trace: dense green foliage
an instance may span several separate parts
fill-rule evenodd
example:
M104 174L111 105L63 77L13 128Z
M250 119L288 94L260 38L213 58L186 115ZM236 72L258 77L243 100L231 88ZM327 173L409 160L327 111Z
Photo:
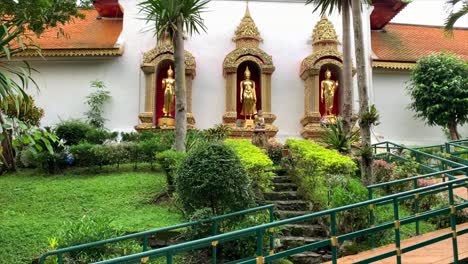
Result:
M69 221L79 221L85 215L92 217L100 216L112 219L107 225L111 228L128 232L133 232L168 226L178 223L182 220L179 214L163 206L156 206L151 203L155 193L165 189L165 179L162 174L148 173L116 173L104 175L80 175L75 172L69 172L65 175L55 176L43 176L34 171L26 171L16 175L7 175L0 177L0 231L0 263L21 264L31 263L32 259L40 256L48 246L48 238L58 237L65 227L64 222Z
M182 152L177 152L173 150L167 150L156 154L156 160L163 170L166 175L166 181L168 188L168 193L173 193L175 190L175 179L177 170L185 159L187 154Z
M221 143L215 142L201 145L189 152L187 157L181 165L176 178L176 183L177 193L186 214L189 215L200 209L209 208L214 215L230 212L242 210L251 206L253 202L253 197L249 178L239 159L233 149Z
M463 125L468 119L468 63L455 55L446 53L440 53L427 56L420 59L411 73L409 85L406 87L412 99L410 108L415 111L415 116L424 120L428 124L432 126L436 125L449 128L452 139L459 139L460 136L457 130L457 125Z
M335 175L347 177L351 177L355 176L357 167L351 158L341 155L335 150L330 150L307 140L298 140L290 139L286 141L286 146L289 150L290 154L288 158L289 168L294 176L299 188L299 192L309 201L313 204L314 209L320 210L327 208L329 193L329 183L328 179Z
M61 232L59 232L57 236L49 239L49 241L56 241L56 245L58 248L62 248L116 237L125 235L125 232L116 229L109 226L113 219L109 217L95 216L90 217L85 215L79 220L66 223ZM88 248L83 250L73 251L62 256L64 263L91 263L108 259L119 257L123 255L128 255L138 253L142 251L141 245L136 240L126 240L115 243L111 243L96 247Z
M86 138L86 134L91 130L91 127L86 123L82 121L78 120L66 120L68 121L63 121L58 124L55 128L55 132L60 139L64 140L64 144L69 145L74 145L79 144L82 140Z
M91 88L94 88L94 91L86 97L86 103L90 109L85 113L88 122L91 126L102 129L104 128L104 124L106 120L103 116L104 110L104 106L111 98L110 91L106 90L106 87L103 81L96 80L91 82Z
M271 188L271 181L272 173L269 171L272 169L273 163L267 155L259 148L252 144L249 140L231 139L225 140L225 144L233 148L239 158L240 158L241 164L246 170L250 178L254 185L254 188L258 188L261 193Z
M275 166L276 165L280 165L283 157L283 151L284 145L276 141L269 141L266 149L268 157L271 159Z
M34 100L31 96L27 96L27 99L25 100L21 97L14 98L10 96L2 103L2 112L6 114L9 118L16 118L30 126L40 126L40 121L44 115L44 110L36 105ZM19 105L17 106L17 102Z

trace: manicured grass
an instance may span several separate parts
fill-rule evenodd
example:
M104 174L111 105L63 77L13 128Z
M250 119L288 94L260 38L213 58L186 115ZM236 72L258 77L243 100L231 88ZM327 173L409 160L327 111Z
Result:
M151 203L155 194L164 189L165 185L165 176L161 173L139 172L126 172L95 175L77 175L72 173L67 175L53 176L46 176L38 175L29 171L25 171L14 175L0 176L0 263L16 264L21 263L31 263L32 259L40 256L48 246L48 238L56 236L66 222L77 220L85 215L97 215L109 217L114 220L109 225L129 232L139 231L172 225L183 221L180 215L168 205L158 206Z

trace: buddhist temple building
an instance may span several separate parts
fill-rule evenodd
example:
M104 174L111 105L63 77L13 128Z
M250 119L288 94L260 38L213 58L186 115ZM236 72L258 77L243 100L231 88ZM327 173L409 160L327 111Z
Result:
M208 31L186 37L185 48L188 124L189 128L206 129L222 123L233 127L233 137L250 137L252 133L243 99L249 98L245 91L255 94L255 101L249 101L253 112L262 110L268 136L283 139L289 137L315 138L320 134L320 122L329 114L340 115L343 101L341 73L343 65L341 16L336 12L323 17L303 1L270 0L266 1L212 0L208 5L208 12L202 14ZM58 29L50 29L38 38L32 38L43 50L43 58L30 50L15 55L15 60L27 60L37 72L34 77L40 89L31 88L38 105L45 109L44 126L52 126L61 120L83 118L86 111L85 98L91 91L90 81L102 80L111 92L112 100L105 108L106 126L109 130L126 131L171 128L164 118L168 116L164 109L164 91L169 70L174 68L173 49L171 40L155 37L150 24L146 24L139 12L138 0L94 0L94 9L82 11L86 18L74 20ZM410 99L405 90L410 72L419 58L439 51L450 51L468 61L468 20L462 18L457 24L452 37L446 37L442 27L446 14L443 9L444 0L410 2L402 0L373 0L373 5L364 5L362 15L364 27L365 49L370 100L380 112L381 124L374 129L373 141L390 140L408 144L426 144L443 142L445 138L440 128L427 126L407 109ZM334 98L327 102L322 98L325 87L333 88ZM357 85L355 80L353 101L355 113L358 108ZM462 135L468 135L468 127L459 128Z

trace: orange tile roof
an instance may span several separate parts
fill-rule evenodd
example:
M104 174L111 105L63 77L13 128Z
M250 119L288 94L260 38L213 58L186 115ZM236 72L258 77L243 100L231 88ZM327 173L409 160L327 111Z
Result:
M465 60L468 60L468 28L462 29L455 29L453 33L453 38L444 35L443 27L400 24L389 23L383 30L377 31L372 31L371 36L372 46L372 50L375 56L373 62L415 62L422 57L436 52L447 51L452 52L460 56Z
M75 18L67 24L59 26L63 29L64 35L60 35L57 28L53 28L49 29L38 38L33 35L32 41L41 47L44 56L110 56L121 55L121 49L116 45L123 27L123 21L119 19L115 20L97 19L98 15L97 10L82 10L81 12L87 16L83 19ZM20 56L30 56L35 54L28 51L16 55Z

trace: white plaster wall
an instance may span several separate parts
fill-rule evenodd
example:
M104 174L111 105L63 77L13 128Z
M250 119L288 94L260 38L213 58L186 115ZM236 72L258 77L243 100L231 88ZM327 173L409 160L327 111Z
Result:
M375 102L376 106L379 111L381 124L374 129L375 135L378 141L392 141L410 145L433 144L437 144L447 141L440 127L436 126L432 127L427 125L422 121L413 117L415 113L407 108L411 100L405 89L409 76L408 72L384 71L374 71L373 84L375 96ZM464 126L458 130L464 136L468 135L468 126Z

